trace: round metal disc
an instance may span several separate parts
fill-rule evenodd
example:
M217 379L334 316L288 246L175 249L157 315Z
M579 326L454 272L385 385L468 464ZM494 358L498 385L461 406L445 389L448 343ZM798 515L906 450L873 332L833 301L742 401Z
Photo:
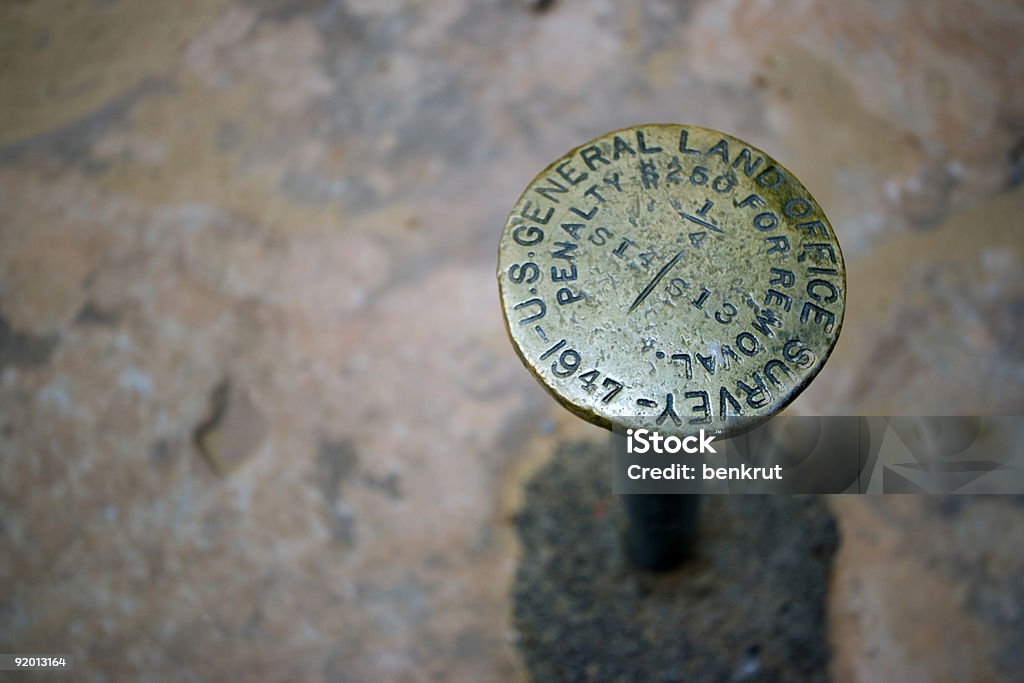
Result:
M508 219L500 241L497 276L506 324L516 352L540 382L565 406L587 420L607 428L646 427L668 432L706 431L728 438L771 416L795 398L824 365L840 334L846 299L846 272L838 240L820 206L795 176L763 152L732 136L693 126L654 123L611 132L569 152L540 173L524 191Z

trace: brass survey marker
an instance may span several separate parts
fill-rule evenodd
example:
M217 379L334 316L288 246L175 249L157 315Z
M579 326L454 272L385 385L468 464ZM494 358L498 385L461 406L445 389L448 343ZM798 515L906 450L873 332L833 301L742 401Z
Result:
M794 399L823 367L840 334L846 301L846 272L840 245L821 207L793 174L763 152L731 136L700 127L654 123L611 132L568 152L540 173L526 188L509 216L500 241L497 273L506 326L516 351L529 370L558 401L585 420L617 431L640 426L672 433L709 432L726 439L774 415Z

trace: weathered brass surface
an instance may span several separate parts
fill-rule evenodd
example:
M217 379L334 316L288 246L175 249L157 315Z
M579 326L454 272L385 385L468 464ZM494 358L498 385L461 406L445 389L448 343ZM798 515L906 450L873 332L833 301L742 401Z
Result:
M839 243L822 209L795 176L763 152L729 135L693 126L657 124L618 130L580 146L551 164L530 183L511 212L500 241L497 273L506 326L521 360L558 401L583 418L607 428L646 427L668 432L693 432L701 428L724 437L734 435L775 414L796 397L824 365L840 334L846 301L846 271Z

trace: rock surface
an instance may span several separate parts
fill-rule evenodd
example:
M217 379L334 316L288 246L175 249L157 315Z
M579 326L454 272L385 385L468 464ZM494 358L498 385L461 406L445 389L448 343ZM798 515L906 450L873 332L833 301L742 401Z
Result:
M862 3L652 0L646 3L363 0L69 3L39 0L0 7L0 394L0 652L72 650L81 681L246 681L509 680L527 671L513 638L511 585L521 554L509 522L523 499L522 485L563 440L605 438L575 423L527 376L505 338L494 281L495 244L506 213L530 178L564 150L605 131L645 121L674 120L720 128L770 152L798 175L826 209L848 256L850 302L844 335L821 376L790 409L799 413L1019 413L1024 406L1023 277L1024 8L1011 0ZM925 499L839 500L835 507L844 540L835 564L828 619L838 680L1014 680L1021 615L1013 609L1024 553L1003 536L1024 518L1021 506L971 500L952 518ZM224 475L211 468L194 436L208 420L210 395L225 376L244 391L251 410ZM905 542L914 531L938 542L959 528L934 564L926 544ZM952 591L951 601L928 599L936 587ZM971 646L948 648L949 633Z

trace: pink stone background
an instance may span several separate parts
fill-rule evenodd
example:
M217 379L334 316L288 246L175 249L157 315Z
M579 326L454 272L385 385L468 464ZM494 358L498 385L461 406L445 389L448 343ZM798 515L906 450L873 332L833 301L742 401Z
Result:
M521 367L504 335L493 274L496 243L505 215L529 178L563 151L607 130L648 121L680 121L724 130L769 152L796 173L829 213L849 263L849 302L843 338L821 376L790 409L796 413L1019 414L1024 404L1024 5L1012 1L836 2L562 0L541 11L525 0L66 2L39 0L0 6L0 569L0 651L75 653L75 681L497 681L524 677L508 596L518 551L510 524L525 480L565 438L605 439L554 404ZM842 681L1020 681L1007 655L1024 644L1024 506L1005 500L970 501L951 513L926 497L847 498L832 500L843 534L829 606L834 679ZM212 423L205 455L195 433ZM228 388L218 412L215 388Z

